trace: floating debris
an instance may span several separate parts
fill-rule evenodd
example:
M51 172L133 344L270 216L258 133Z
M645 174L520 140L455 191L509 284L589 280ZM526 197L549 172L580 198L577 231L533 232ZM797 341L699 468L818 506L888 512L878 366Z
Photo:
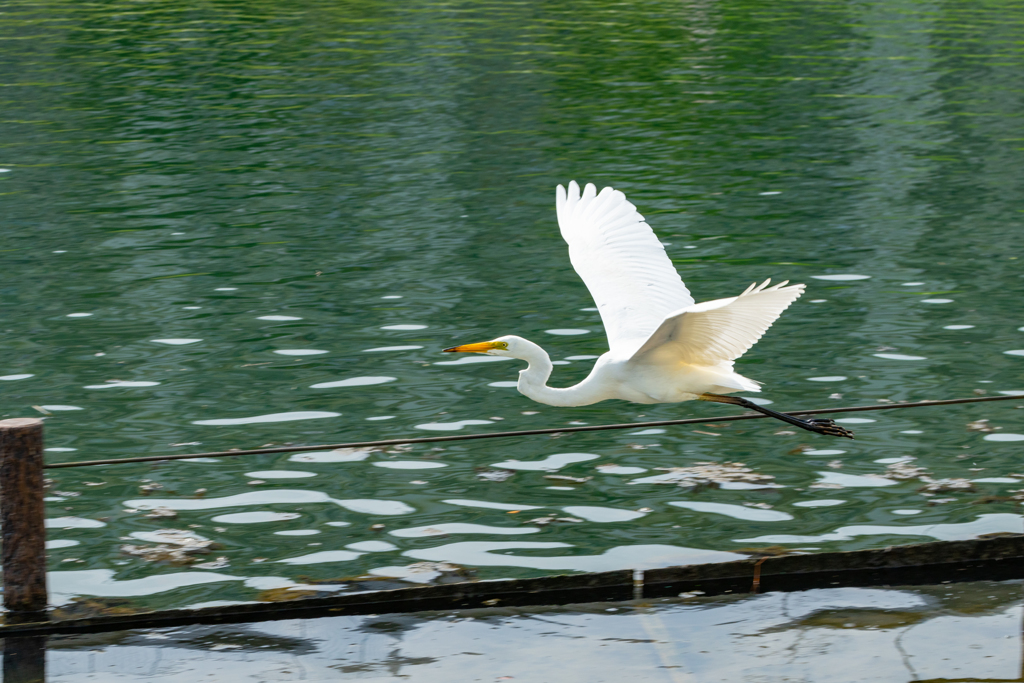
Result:
M220 556L213 561L195 564L191 567L206 569L222 569L229 566L229 558L226 556Z
M321 596L319 591L304 589L297 589L290 587L282 587L262 591L257 595L256 599L261 602L282 602L317 597Z
M1002 428L1000 427L995 427L989 424L989 419L980 419L967 423L966 428L970 431L975 431L989 433Z
M918 479L926 475L925 468L913 465L911 463L913 459L907 459L899 462L887 465L886 471L882 476L886 478L897 480L905 480Z
M209 554L212 550L224 547L191 531L176 529L167 529L154 532L136 532L131 536L140 540L155 541L157 545L123 545L120 549L123 554L139 557L150 562L165 562L175 565L191 565L197 560L195 556Z
M109 616L134 614L140 611L130 600L123 598L101 597L73 597L70 603L59 606L54 611L54 618L58 620L77 618L88 618L98 616Z
M476 571L453 563L423 561L404 566L392 566L378 568L371 570L372 577L356 577L357 580L389 578L396 578L404 581L423 584L428 583L453 583L476 579Z
M179 516L176 511L165 507L157 507L150 511L145 517L157 519L175 519Z
M544 478L546 479L579 484L586 483L594 478L591 476L578 478L565 475L545 475Z
M139 486L139 491L141 495L147 496L156 491L162 490L164 487L162 484L153 482L154 483L149 483Z
M516 470L504 469L493 469L484 467L480 467L475 469L477 478L485 481L498 482L506 481L516 475Z
M792 549L783 546L775 545L776 546L738 548L733 551L746 554L756 557L777 557L796 554Z
M571 517L566 517L546 516L528 520L523 520L522 524L534 524L540 526L545 526L556 522L575 523L584 523L583 519Z
M969 479L961 478L949 478L936 480L923 476L919 479L927 484L919 489L919 491L934 493L942 492L975 491L974 484ZM934 500L929 502L933 504L940 501ZM944 498L942 502L947 502ZM951 501L956 499L948 499Z
M716 486L727 483L743 483L757 485L774 486L774 476L757 473L740 462L697 462L693 467L659 467L654 470L668 472L668 474L634 480L630 483L674 484L681 487Z
M887 465L886 471L881 477L894 480L918 480L925 484L917 490L924 495L929 496L942 492L955 492L974 491L975 487L971 480L964 478L953 478L935 479L928 474L925 468L911 464L912 458ZM928 504L935 504L939 501L933 500Z

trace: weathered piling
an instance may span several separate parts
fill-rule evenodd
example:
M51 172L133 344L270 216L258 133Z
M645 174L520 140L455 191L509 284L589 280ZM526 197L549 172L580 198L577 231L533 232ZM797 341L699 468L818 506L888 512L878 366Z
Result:
M8 623L26 617L36 621L46 618L42 615L47 605L43 464L43 421L35 418L0 419L0 526L2 530L2 572L4 591L4 604L8 611Z

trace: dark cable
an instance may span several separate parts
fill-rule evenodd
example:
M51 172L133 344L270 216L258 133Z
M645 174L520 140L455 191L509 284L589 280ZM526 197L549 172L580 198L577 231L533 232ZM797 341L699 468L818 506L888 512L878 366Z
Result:
M433 443L482 439L609 430L704 423L714 423L767 418L769 416L753 413L713 418L702 418L636 423L555 428L478 434L368 441L314 446L295 446L188 454L146 456L84 461L43 465L47 469L52 469L141 462L167 461L188 459L328 450L347 448L365 448L406 444ZM1024 396L1005 396L968 398L897 404L787 411L791 415L808 415L883 410L1008 400L1024 400Z

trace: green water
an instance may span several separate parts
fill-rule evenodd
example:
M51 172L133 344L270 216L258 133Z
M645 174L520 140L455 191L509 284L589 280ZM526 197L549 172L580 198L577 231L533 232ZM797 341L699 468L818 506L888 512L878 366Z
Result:
M1024 2L888 2L540 3L217 2L190 4L150 1L3 3L0 18L0 200L0 416L47 416L47 457L54 462L99 458L718 415L730 408L698 404L639 406L616 401L570 410L541 406L496 383L515 380L518 362L447 365L440 348L512 333L532 338L560 359L606 351L600 321L557 233L553 186L571 179L622 188L648 219L698 301L732 295L766 276L808 283L808 292L739 363L740 372L765 383L763 397L783 409L1024 392L1022 324ZM288 455L56 471L49 497L55 542L50 559L54 593L140 597L160 605L254 599L257 590L439 559L475 567L483 578L714 560L745 546L846 549L1022 529L1015 501L976 502L1024 487L1013 481L975 483L975 490L921 495L922 481L863 479L908 455L933 478L1004 479L1021 472L1019 440L985 440L1024 432L1024 412L1013 403L873 413L854 424L855 442L799 433L768 421L640 435L616 432L413 448L345 462L290 461ZM182 568L122 554L119 547L159 528L189 529L224 546L200 559L228 558L223 568ZM694 489L632 481L702 461L737 461L775 478L781 489ZM478 468L564 453L589 454L555 472L527 469L504 481L481 480ZM557 366L552 383L564 387L586 376L591 360ZM240 424L195 423L302 412L311 419ZM391 533L445 524L490 526L414 536ZM292 518L248 523L214 517L268 511ZM178 519L148 519L142 507L179 506ZM465 420L493 421L440 432L417 427ZM583 521L523 524L554 514ZM979 418L1000 429L990 433L965 427ZM543 478L550 473L592 480L577 484ZM698 511L670 502L727 504ZM506 509L467 506L450 500L504 504ZM271 479L272 470L316 475Z

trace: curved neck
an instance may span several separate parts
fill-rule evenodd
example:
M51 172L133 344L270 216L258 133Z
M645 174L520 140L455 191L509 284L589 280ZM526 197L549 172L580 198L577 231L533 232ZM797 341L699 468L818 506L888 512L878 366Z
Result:
M569 388L555 388L546 386L553 370L553 365L547 352L538 345L523 339L520 345L525 348L513 356L528 363L528 367L520 372L518 383L519 392L531 399L543 404L564 407L589 405L610 397L592 381L594 376L593 372L582 382Z

